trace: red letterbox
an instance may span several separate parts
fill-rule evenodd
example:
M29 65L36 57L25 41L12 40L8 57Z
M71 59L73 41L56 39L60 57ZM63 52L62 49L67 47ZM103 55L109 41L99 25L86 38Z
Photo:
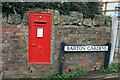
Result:
M29 12L29 31L28 46L28 63L31 64L49 64L50 62L50 51L51 33L52 17L51 13L45 13L33 12Z

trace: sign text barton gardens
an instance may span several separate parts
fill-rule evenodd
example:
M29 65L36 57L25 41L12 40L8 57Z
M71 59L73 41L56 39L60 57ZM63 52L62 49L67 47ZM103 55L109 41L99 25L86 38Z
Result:
M108 51L108 46L94 46L88 45L86 46L66 46L64 47L64 51Z

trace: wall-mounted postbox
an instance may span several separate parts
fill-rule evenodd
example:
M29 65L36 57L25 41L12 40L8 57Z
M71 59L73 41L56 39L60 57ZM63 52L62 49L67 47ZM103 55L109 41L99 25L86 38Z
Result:
M49 64L50 62L50 52L51 32L52 18L52 14L50 13L45 13L33 12L29 12L29 32L28 36L29 34L28 43L28 63L31 64Z

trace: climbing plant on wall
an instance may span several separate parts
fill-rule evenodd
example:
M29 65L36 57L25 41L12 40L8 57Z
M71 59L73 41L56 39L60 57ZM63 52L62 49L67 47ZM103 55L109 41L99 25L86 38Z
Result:
M63 2L65 3L59 2L3 2L2 5L2 12L7 13L5 14L13 13L13 14L17 12L18 13L22 15L24 15L22 14L30 8L41 8L46 9L44 8L51 9L55 9L59 11L60 13L61 14L68 15L70 11L78 11L83 13L84 15L84 17L91 18L96 14L101 14L101 10L102 4L101 4L98 2Z

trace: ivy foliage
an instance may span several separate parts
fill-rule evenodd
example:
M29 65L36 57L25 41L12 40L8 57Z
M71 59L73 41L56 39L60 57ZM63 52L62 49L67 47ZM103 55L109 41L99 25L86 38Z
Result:
M118 72L118 64L114 64L116 63L109 65L110 66L106 69L105 70L103 65L101 65L101 66L99 70L99 71L104 72Z
M84 14L84 17L88 18L92 18L95 14L101 14L101 10L102 4L101 4L98 2L63 2L65 3L59 2L3 2L2 5L2 12L6 13L7 14L11 13L14 14L15 14L16 11L17 13L23 15L25 11L29 10L29 8L39 8L46 9L44 8L50 9L54 9L59 11L61 13L59 14L68 15L70 11L76 11L80 12Z

